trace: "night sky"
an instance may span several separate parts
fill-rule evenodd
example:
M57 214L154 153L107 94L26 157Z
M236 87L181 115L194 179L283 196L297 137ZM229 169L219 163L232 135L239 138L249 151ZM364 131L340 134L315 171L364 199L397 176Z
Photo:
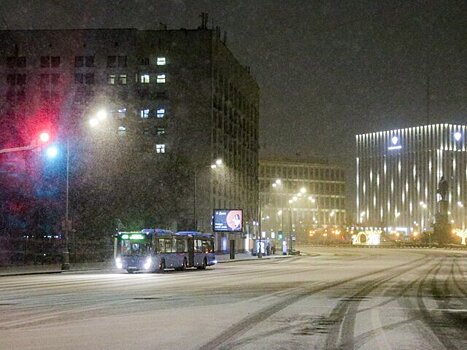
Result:
M430 82L430 122L467 123L467 1L453 1L377 1L367 0L355 1L271 0L201 1L115 0L73 1L43 0L39 1L1 0L0 26L5 29L120 28L158 29L160 23L166 24L168 29L195 28L200 24L199 14L206 11L209 15L209 25L220 26L221 30L227 32L227 44L241 63L250 67L261 88L260 133L261 152L265 155L325 155L352 168L354 161L355 134L423 124L427 122L427 76Z

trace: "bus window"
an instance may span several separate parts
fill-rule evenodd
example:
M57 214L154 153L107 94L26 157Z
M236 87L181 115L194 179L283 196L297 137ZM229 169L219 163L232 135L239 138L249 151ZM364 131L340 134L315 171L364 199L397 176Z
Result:
M202 251L202 241L199 239L195 239L194 242L194 252L199 253L203 252Z
M212 247L210 243L210 241L204 240L202 242L202 251L203 253L207 253L212 252Z
M159 241L159 252L162 253L170 253L174 252L173 246L173 242L172 238L160 238Z
M187 252L187 243L186 239L176 239L176 252L178 253L182 253Z
M123 240L121 243L121 254L124 255L141 255L146 254L150 245L145 242L141 242L139 241L137 242L129 240Z

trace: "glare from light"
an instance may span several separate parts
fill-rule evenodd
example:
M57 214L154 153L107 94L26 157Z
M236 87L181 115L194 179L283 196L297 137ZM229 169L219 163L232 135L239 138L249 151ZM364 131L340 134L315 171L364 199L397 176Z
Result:
M456 141L460 141L462 137L462 134L458 131L454 133L454 137Z
M280 180L279 178L275 180L275 184L280 185L282 184L281 178Z
M122 261L120 257L117 257L115 260L115 264L118 269L122 269L123 267Z
M300 189L300 193L304 194L305 192L306 194L306 190L307 191L305 187L303 187Z
M211 164L211 168L214 169L217 167L216 164Z
M108 115L107 111L102 109L103 110L99 110L96 114L97 119L101 121L106 119Z
M149 270L152 264L152 259L153 258L149 257L146 260L145 264L144 262L144 269L148 270L148 268Z
M58 154L58 148L55 146L51 146L47 148L46 153L47 157L51 158L55 158Z
M89 121L90 126L94 128L95 127L99 124L99 120L96 118L91 118Z
M397 136L393 136L391 140L394 146L395 145L397 144L399 140Z
M216 160L215 163L217 166L222 166L223 164L223 160L219 158L219 159Z
M48 142L50 139L50 134L47 132L41 132L39 136L39 140L44 143Z

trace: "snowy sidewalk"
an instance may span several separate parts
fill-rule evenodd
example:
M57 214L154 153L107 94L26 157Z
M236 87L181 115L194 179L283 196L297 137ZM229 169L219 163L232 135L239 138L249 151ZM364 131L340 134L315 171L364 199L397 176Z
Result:
M0 267L0 277L7 276L23 275L42 274L49 274L65 272L61 270L61 264L52 264L50 265L36 265L16 266ZM263 260L292 257L292 255L284 255L274 254L276 255L263 256L260 258L249 253L236 253L234 259L230 259L230 254L216 254L216 260L220 263L226 263L239 262L249 260ZM108 262L88 263L84 263L70 264L70 272L100 270L114 270L113 261L106 261Z

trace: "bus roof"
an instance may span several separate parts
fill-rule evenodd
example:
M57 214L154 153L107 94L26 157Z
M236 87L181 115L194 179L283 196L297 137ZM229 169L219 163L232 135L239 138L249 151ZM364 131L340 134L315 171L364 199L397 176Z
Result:
M202 237L209 238L213 237L213 235L209 233L204 233L197 231L180 231L176 232L176 235L183 235L190 236L190 235L194 237Z
M162 236L163 235L170 235L189 236L207 238L212 238L214 234L208 233L204 233L197 231L179 231L175 233L172 231L163 229L159 229L155 228L157 229L143 229L139 231L121 231L116 234L120 236L124 235L128 235L143 234L147 236L150 235Z
M139 231L120 231L116 234L118 235L122 235L127 234L127 235L136 234L143 234L147 235L152 234L160 235L167 234L173 234L173 232L169 230L159 229L143 229Z

